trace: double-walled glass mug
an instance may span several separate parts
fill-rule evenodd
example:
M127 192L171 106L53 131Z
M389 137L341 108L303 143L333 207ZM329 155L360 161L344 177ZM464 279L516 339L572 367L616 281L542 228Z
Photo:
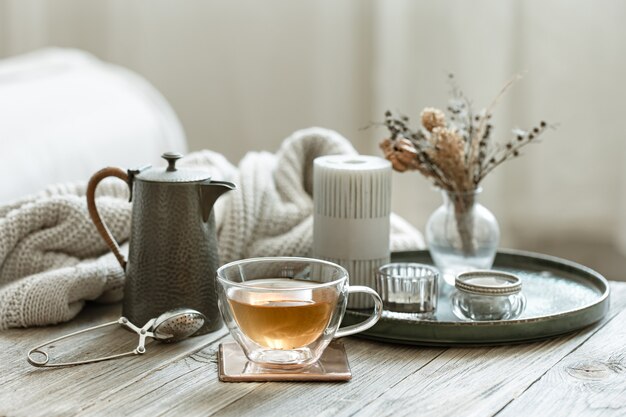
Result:
M247 259L226 264L217 270L219 308L232 336L241 347L250 361L263 367L276 368L296 368L308 366L316 362L332 339L350 335L369 329L378 321L382 313L382 301L378 294L369 287L348 285L348 272L343 267L323 260L289 257ZM375 305L372 316L361 323L341 328L339 327L346 308L348 295L352 293L366 293L373 298Z

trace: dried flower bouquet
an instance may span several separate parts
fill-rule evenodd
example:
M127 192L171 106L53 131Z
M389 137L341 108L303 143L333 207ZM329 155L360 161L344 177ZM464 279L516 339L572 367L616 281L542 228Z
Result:
M400 172L416 170L432 181L437 187L446 192L453 201L458 232L461 238L463 254L471 257L475 251L471 233L472 227L472 219L470 209L474 205L475 192L484 178L495 168L505 161L520 156L520 149L536 140L549 127L544 120L530 130L513 129L512 138L502 144L492 140L493 125L490 121L497 101L519 77L515 77L506 84L488 107L477 112L473 110L471 102L456 84L454 77L451 73L449 79L452 89L447 109L449 116L439 109L428 107L421 112L421 125L415 129L411 128L409 117L386 111L384 124L391 135L381 142L380 146L386 158L391 162L394 169Z

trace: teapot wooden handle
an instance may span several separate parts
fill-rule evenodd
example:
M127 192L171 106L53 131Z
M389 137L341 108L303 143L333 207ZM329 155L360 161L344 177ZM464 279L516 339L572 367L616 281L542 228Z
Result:
M130 186L128 173L119 168L109 167L97 172L90 178L86 193L87 203L89 214L96 228L114 254L121 266L125 271L127 262L121 252L120 247L109 229L103 221L97 209L95 199L96 186L105 178L113 176L123 180Z

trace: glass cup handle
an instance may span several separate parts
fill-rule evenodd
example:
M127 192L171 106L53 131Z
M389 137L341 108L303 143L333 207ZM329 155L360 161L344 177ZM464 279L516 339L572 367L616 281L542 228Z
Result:
M375 305L373 314L366 320L360 323L340 328L335 334L334 338L337 338L347 336L364 331L374 326L382 316L383 306L382 300L377 292L370 288L365 286L348 286L348 294L357 293L364 293L369 295L374 299Z

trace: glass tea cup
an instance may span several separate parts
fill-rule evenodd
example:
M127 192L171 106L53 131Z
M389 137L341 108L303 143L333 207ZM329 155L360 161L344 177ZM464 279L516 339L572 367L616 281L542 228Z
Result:
M296 368L308 366L316 362L332 339L350 335L366 330L376 324L382 313L382 302L380 296L369 287L348 285L348 272L343 267L327 261L306 258L288 257L254 258L232 262L221 267L217 271L219 306L222 316L231 334L251 362L266 368ZM364 293L370 295L375 303L373 314L362 323L339 328L347 303L347 298L350 293Z

